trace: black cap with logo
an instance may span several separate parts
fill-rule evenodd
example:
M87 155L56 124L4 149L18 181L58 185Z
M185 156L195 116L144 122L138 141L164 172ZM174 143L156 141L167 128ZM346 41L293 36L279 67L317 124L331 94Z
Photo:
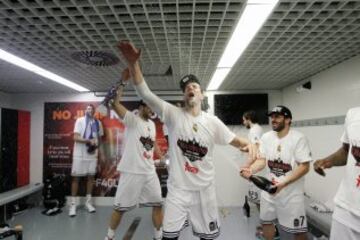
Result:
M286 118L288 118L292 119L292 114L290 110L286 107L281 105L277 105L279 106L274 107L271 111L267 113L267 116L271 116L273 114L278 114L282 115Z
M185 75L180 81L180 87L183 92L185 91L185 88L188 83L194 82L200 85L200 82L196 76L192 74L187 74L189 75Z

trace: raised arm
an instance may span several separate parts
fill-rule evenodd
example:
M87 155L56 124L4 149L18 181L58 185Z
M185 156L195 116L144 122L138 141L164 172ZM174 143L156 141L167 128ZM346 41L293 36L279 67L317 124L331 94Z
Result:
M132 77L132 82L136 91L138 96L154 111L161 116L163 116L164 106L167 103L161 99L152 92L147 85L144 79L139 63L139 59L141 54L141 50L136 48L128 41L122 41L117 45L120 51L128 64L129 71Z
M124 119L125 115L128 110L122 103L121 105L121 99L123 91L124 85L122 84L118 87L117 92L117 94L112 103L112 107L113 109L121 119ZM128 80L130 77L130 73L128 68L126 68L122 73L122 78L121 78L123 82L128 81Z

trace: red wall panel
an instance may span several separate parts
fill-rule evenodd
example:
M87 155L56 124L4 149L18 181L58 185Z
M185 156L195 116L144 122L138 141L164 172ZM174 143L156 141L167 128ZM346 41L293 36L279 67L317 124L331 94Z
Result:
M18 111L18 139L17 137L18 142L17 155L17 187L23 186L29 184L30 162L30 124L31 120L30 116L30 112L22 111Z

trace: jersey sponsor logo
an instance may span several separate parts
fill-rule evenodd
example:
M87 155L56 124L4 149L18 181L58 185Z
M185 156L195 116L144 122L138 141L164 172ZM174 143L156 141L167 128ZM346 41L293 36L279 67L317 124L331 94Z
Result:
M357 179L357 183L356 185L359 189L360 187L360 174Z
M141 136L140 138L140 142L144 145L142 146L147 150L145 151L150 151L154 146L154 141L149 137L145 137Z
M281 176L286 175L286 173L292 170L292 166L290 164L286 163L285 163L281 160L269 160L268 163L268 167L270 168L270 172L274 174L274 175L278 177Z
M360 147L358 147L354 145L353 145L351 149L351 153L356 161L356 164L355 165L359 167L360 167Z
M193 166L191 166L187 161L185 164L185 171L186 171L196 174L199 172L199 169Z
M178 147L180 148L184 156L188 158L190 160L188 161L194 162L199 160L201 161L203 157L207 154L208 150L207 147L203 146L200 145L195 139L191 140L186 140L179 139L177 142Z

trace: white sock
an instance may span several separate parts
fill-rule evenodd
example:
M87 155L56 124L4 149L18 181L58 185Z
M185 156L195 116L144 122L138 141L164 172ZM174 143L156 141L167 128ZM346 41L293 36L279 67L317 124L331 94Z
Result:
M76 204L77 200L76 202L77 198L78 197L72 196L71 199L71 205L76 205Z
M154 238L157 239L161 239L162 237L162 229L161 227L158 231L155 227L154 230Z
M91 194L87 194L86 197L86 201L87 203L91 203L91 198L92 198Z
M114 238L115 234L115 231L113 229L109 228L108 227L108 231L107 236L110 238Z

